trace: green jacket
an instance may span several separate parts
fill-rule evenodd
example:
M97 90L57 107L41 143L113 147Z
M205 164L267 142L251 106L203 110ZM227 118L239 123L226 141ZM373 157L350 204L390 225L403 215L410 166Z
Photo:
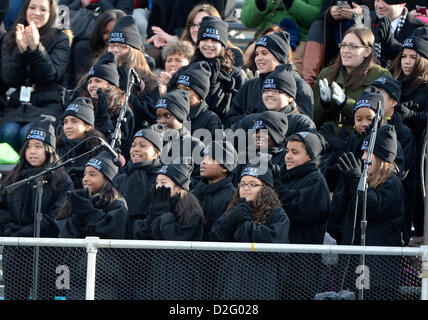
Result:
M279 24L283 18L287 18L293 21L299 27L301 34L301 41L306 41L307 34L312 22L317 19L321 10L323 0L295 0L289 10L286 10L282 0L266 0L267 3L266 8L263 12L258 9L255 3L255 0L245 0L242 7L240 19L245 26L249 28L258 28L257 34L259 35L267 28L273 24ZM279 2L280 4L273 15L271 13Z
M372 82L382 76L391 76L390 72L386 69L376 64L368 71L367 77L364 82L357 90L353 90L344 86L344 78L342 72L334 81L343 89L347 99L344 108L339 112L336 104L333 99L328 109L324 106L321 105L320 99L319 80L325 78L331 69L331 66L322 69L315 82L313 87L314 97L314 120L317 127L319 129L321 125L327 122L333 122L337 127L344 126L349 136L354 131L353 127L354 123L352 113L355 102L367 87L369 87ZM331 82L330 87L331 89Z

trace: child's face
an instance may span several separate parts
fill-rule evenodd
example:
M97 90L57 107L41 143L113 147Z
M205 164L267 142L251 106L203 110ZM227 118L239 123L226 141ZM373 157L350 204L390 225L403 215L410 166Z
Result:
M177 52L168 55L165 62L165 71L171 74L173 74L180 68L189 64L189 60L181 53Z
M199 105L201 101L201 99L197 93L192 89L182 84L178 84L178 89L184 90L188 92L189 100L190 107L193 107Z
M162 125L164 129L164 130L173 129L177 130L181 129L183 125L171 112L164 108L157 108L156 111L157 119L157 123Z
M307 162L311 160L310 156L307 152L306 148L302 142L298 141L289 141L288 140L286 149L285 162L287 170L290 170L295 167L302 165Z
M275 57L267 48L260 46L258 46L255 51L255 63L257 68L260 73L268 73L274 71L276 67L280 64L278 60Z
M47 158L46 153L46 149L44 144L42 141L35 139L30 139L27 146L25 153L25 158L28 163L33 167L39 167L43 166L46 161Z
M201 177L205 178L211 183L213 183L218 181L224 178L228 171L215 160L213 159L208 155L206 155L203 159L200 166L200 173Z
M171 196L175 196L179 193L181 189L175 184L173 180L172 180L167 176L162 174L158 174L156 180L156 188L161 188L159 187L164 186L171 189Z
M256 148L260 149L265 148L273 147L275 146L275 142L272 139L267 132L267 130L257 130L255 134L253 134L253 139L256 146Z
M145 161L149 161L153 160L158 157L160 153L158 149L149 141L146 139L142 137L138 137L133 140L131 147L130 152L131 161L134 163Z
M98 99L97 91L100 87L104 92L108 89L109 85L109 82L103 79L96 77L90 77L88 81L87 89L92 99Z
M245 198L247 202L248 201L253 201L256 199L262 188L263 184L261 180L255 177L251 176L243 176L240 181L239 186L239 194L241 198Z
M294 99L285 93L278 91L280 90L270 89L263 89L262 98L264 104L266 108L270 111L278 111L284 108L290 104Z
M386 118L390 118L393 116L394 112L394 108L396 107L397 103L386 91L381 88L377 88L382 94L384 98L384 117Z
M210 39L204 39L206 40L201 40L199 43L199 48L202 54L205 58L211 59L220 56L222 48L222 44L218 41Z
M354 115L355 129L357 133L361 135L365 130L367 128L372 124L372 121L376 114L374 110L370 108L363 107L358 109L357 109Z
M85 167L84 176L82 182L83 187L87 187L91 193L92 194L98 194L101 189L106 181L104 174L93 167L91 166L87 166Z
M71 115L64 117L64 123L63 130L66 137L71 140L78 139L82 139L90 129L92 127L83 121L75 116L69 116Z

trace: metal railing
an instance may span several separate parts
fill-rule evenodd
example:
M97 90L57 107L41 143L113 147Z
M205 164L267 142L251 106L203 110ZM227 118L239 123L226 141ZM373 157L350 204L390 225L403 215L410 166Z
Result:
M177 276L176 271L185 270L180 277L190 277L184 283L213 283L219 279L242 286L243 296L237 296L233 289L221 287L223 291L216 296L206 289L202 295L190 296L200 300L221 298L232 299L251 298L259 299L257 290L264 299L286 299L282 293L286 291L292 299L312 299L314 292L329 290L326 286L312 285L319 282L320 274L332 270L331 263L321 263L321 259L336 256L349 263L348 257L359 255L373 256L373 265L368 258L368 266L372 266L370 284L381 281L399 284L391 279L409 267L402 262L408 258L417 258L421 263L421 269L412 277L410 286L400 287L400 294L417 291L417 299L428 300L428 275L427 271L428 257L428 245L416 248L404 247L370 247L330 245L308 245L210 242L117 240L100 239L94 236L83 239L14 238L0 238L0 246L4 246L3 255L3 269L5 273L5 296L7 300L7 264L10 257L18 258L22 254L6 255L6 248L22 249L30 247L41 247L41 255L47 257L42 248L55 247L62 250L69 248L86 248L86 258L82 252L80 259L76 257L81 253L75 252L68 253L68 258L60 258L65 251L48 252L56 258L55 265L65 261L86 260L86 273L81 269L77 274L82 277L80 287L84 287L85 295L74 299L94 300L99 295L106 299L154 299L163 298L163 290L170 290L174 285L168 276ZM136 294L128 295L127 286L137 282L143 287L151 281L156 284L157 296L150 295L148 290L137 287ZM266 286L267 282L263 270L269 269L268 278L275 272L274 285L285 283L285 288L277 290ZM104 275L114 270L112 278L118 277L121 283L100 288L109 276ZM186 290L170 294L167 299L187 299ZM254 285L248 289L239 277L243 274L251 274L252 279L248 285ZM224 279L224 270L232 271L233 267L237 269L232 278ZM109 292L115 285L124 289L120 294L114 295ZM391 299L389 292L379 291L379 299ZM339 267L334 274L338 280L344 269ZM304 297L299 294L302 288L308 289L309 295ZM423 277L420 283L420 294L416 284L418 277ZM22 266L21 262L13 265L14 272ZM400 272L384 275L394 269ZM163 278L168 279L166 285L161 283ZM46 277L40 276L40 281L45 281ZM20 278L20 274L16 273L15 278ZM382 257L395 260L382 260ZM152 277L146 274L157 273ZM330 272L327 279L332 279ZM124 264L130 269L125 270ZM210 274L209 280L205 274ZM40 283L41 289L45 285ZM79 268L85 265L81 263ZM365 291L370 292L371 288Z

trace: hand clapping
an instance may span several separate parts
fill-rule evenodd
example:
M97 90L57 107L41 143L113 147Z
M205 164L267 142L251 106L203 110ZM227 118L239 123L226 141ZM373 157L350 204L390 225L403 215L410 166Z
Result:
M25 51L28 47L32 50L36 49L40 42L40 34L36 26L32 20L29 25L25 27L24 25L20 24L17 25L16 30L16 40L17 46L19 50L21 53Z

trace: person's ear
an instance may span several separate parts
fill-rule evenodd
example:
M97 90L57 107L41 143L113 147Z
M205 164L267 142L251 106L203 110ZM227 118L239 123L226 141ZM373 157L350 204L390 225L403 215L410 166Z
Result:
M369 55L370 57L371 52L372 54L372 49L373 48L370 47L366 48L368 53L367 52L367 56L366 54L365 57L366 59Z

